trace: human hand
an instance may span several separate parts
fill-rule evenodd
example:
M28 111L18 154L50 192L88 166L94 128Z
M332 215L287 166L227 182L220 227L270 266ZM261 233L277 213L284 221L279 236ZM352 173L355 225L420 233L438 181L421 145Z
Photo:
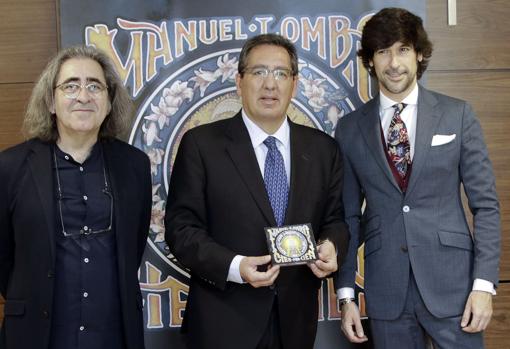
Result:
M239 269L242 279L248 283L252 286L256 288L260 287L269 286L273 284L279 273L280 267L278 266L269 265L268 269L264 272L258 271L257 268L258 266L268 264L271 260L271 255L264 255L266 256L248 257L243 257L240 263Z
M336 250L334 245L330 240L326 240L318 246L318 255L319 259L313 262L308 264L309 267L315 275L319 278L323 278L336 271L338 267L337 262Z
M463 331L471 333L479 332L485 330L490 322L493 310L492 307L492 294L484 291L472 291L467 300L461 322L461 326Z
M353 301L342 306L341 313L341 329L344 334L349 341L353 343L362 343L368 340L367 336L364 333L361 321L359 310L357 306Z

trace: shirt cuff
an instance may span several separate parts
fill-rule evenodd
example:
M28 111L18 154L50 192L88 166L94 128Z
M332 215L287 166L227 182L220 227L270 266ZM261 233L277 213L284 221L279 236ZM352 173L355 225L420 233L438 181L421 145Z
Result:
M241 284L245 283L240 274L240 263L243 257L245 256L240 255L236 255L233 259L230 265L229 270L227 281L229 281Z
M497 295L495 290L494 285L492 282L482 279L475 279L473 283L472 291L482 291L490 293L493 295Z
M342 287L344 288L337 289L337 297L338 299L349 298L355 299L354 290L353 288L347 287Z

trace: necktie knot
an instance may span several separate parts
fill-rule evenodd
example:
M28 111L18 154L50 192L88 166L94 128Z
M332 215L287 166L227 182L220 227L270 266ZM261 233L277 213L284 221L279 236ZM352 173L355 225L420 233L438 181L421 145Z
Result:
M395 114L400 114L407 105L408 104L402 103L397 103L392 106L394 109L395 110Z
M271 151L273 151L277 149L276 140L276 138L272 136L268 136L263 142L268 148Z

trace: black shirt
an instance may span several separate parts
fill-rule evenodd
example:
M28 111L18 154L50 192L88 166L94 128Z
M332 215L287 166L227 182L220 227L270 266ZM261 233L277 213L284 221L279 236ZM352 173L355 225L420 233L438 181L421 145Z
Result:
M54 148L59 181L54 167L55 181L55 189L60 184L62 195L59 208L57 189L56 226L56 249L55 282L50 349L124 349L118 277L116 240L114 230L98 233L93 232L106 229L109 225L113 214L111 197L105 193L106 171L104 167L101 146L99 141L93 148L88 158L81 164L75 161L70 155L62 152L55 144ZM62 220L66 233L73 236L64 236L62 229ZM87 235L82 232L92 232Z

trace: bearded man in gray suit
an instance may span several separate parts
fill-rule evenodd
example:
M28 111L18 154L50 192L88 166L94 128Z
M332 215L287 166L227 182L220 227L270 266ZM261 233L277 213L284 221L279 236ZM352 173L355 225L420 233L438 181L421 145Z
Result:
M351 342L367 341L361 324L359 311L353 300L358 245L364 242L365 263L364 286L367 313L371 322L372 337L376 348L424 348L427 333L439 348L483 348L482 332L487 326L492 316L492 297L498 282L498 268L500 252L500 216L493 172L479 122L472 109L466 102L427 90L416 82L426 69L433 49L420 18L403 9L387 8L374 15L365 25L358 54L371 75L377 79L380 94L359 109L339 121L335 135L344 155L344 176L343 195L346 218L351 234L348 257L336 278L337 295L342 305L342 331ZM469 228L461 200L463 186L473 218L473 231Z

